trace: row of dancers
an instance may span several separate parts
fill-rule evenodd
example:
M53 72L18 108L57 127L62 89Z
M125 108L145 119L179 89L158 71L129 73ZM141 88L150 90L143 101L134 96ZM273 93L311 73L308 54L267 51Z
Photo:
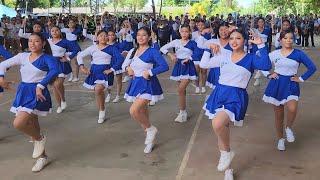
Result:
M77 53L76 57L81 72L87 75L83 86L95 91L97 106L99 110L98 122L102 123L105 119L105 90L112 84L113 74L127 73L131 78L124 97L128 102L132 102L129 112L132 118L138 122L146 133L144 153L151 153L159 130L150 122L148 106L151 101L158 102L164 98L162 88L157 76L169 70L169 66L162 54L166 54L174 63L170 79L178 82L179 108L179 114L174 121L182 123L187 121L188 117L186 109L186 89L191 81L198 80L197 66L205 70L210 69L209 78L214 88L203 107L206 115L212 122L212 127L218 139L218 145L220 152L220 157L217 168L220 171L229 170L234 154L230 147L230 124L233 123L238 126L242 126L248 103L248 95L246 89L250 79L255 70L261 70L266 77L270 79L262 100L273 105L276 119L276 125L278 140L277 149L285 150L285 138L290 142L295 142L295 137L292 128L297 112L300 93L299 84L308 79L316 70L314 63L303 51L293 48L294 40L294 32L286 30L281 32L279 37L282 47L269 54L265 42L258 33L252 31L248 42L257 48L257 53L249 53L245 50L246 36L242 29L230 28L226 23L220 25L218 39L206 40L203 33L198 32L198 40L191 40L191 31L189 25L181 25L180 30L181 39L177 39L161 47L152 45L152 31L147 27L141 27L137 33L137 46L131 49L124 59L116 43L108 43L116 33L109 31L100 30L96 35L96 43L83 51ZM31 171L38 172L49 162L45 150L46 136L41 134L38 117L47 115L52 107L51 99L48 85L52 84L62 112L66 108L65 101L63 83L66 73L70 72L69 61L76 52L75 47L68 47L70 42L61 38L61 30L57 27L52 27L51 32L52 39L47 40L41 33L33 33L29 35L29 52L19 54L0 63L0 86L6 89L10 88L10 83L5 80L4 76L7 69L19 64L22 81L17 90L16 97L10 110L16 114L13 124L15 128L32 137L34 142L34 148L32 158L38 158ZM91 66L90 70L84 66L83 58L88 55L92 56ZM302 75L297 77L298 69L300 64L306 65L307 71ZM287 105L287 121L284 126L284 109ZM71 54L66 53L68 49L72 49ZM176 51L169 51L172 47Z

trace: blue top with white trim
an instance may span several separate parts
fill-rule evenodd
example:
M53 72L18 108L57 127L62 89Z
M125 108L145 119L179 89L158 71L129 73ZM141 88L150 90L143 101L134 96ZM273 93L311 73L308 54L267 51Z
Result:
M32 53L19 53L19 54L1 63L0 64L0 77L4 77L7 68L18 65L20 66L20 70L22 82L29 83L38 83L38 85L37 86L43 89L46 86L56 77L57 77L59 73L58 70L58 65L56 60L53 56L45 54L40 55L38 58L31 63L29 59L31 54Z

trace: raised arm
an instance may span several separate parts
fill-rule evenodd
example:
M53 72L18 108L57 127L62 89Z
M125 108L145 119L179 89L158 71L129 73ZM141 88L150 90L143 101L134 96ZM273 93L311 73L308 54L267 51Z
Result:
M87 38L93 41L96 41L96 39L95 35L89 34L87 32L87 28L84 28L83 31L82 35Z
M268 55L268 50L265 44L260 44L258 45L259 53L261 54L257 55L253 54L252 56L254 56L252 62L253 68L256 69L267 71L271 69L272 67L272 65L270 59Z
M275 37L275 48L279 48L281 46L280 39L280 33L277 33Z
M199 65L202 68L208 69L213 68L220 67L220 64L222 56L227 55L226 52L219 52L222 54L216 54L212 57L210 58L211 53L209 49L206 49L204 52Z
M131 64L132 60L131 58L130 58L134 50L135 49L131 49L128 53L122 65L122 69L125 73L127 67Z
M29 39L29 38L31 35L31 33L26 33L25 34L24 29L20 28L18 34L18 36L22 38Z

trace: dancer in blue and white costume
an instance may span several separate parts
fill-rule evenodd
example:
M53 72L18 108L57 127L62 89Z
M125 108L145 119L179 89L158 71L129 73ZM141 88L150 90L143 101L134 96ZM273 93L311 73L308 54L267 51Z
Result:
M187 121L186 100L186 89L188 85L191 80L197 80L197 74L195 66L194 61L198 61L201 57L202 54L200 49L197 46L196 42L190 39L191 32L189 25L181 25L180 31L181 39L177 39L167 44L160 48L160 50L163 54L167 54L171 60L175 63L172 73L170 77L171 80L178 81L179 105L180 111L175 121L181 123ZM169 48L175 48L176 53L169 52Z
M120 43L116 42L116 34L114 31L110 30L107 32L108 40L108 44L111 45L115 46L119 51L122 55L122 56L126 56L127 55L127 51L124 51L123 43ZM122 78L123 72L121 68L122 66L122 64L121 63L120 69L117 69L114 74L116 78L117 89L116 92L116 96L112 102L114 103L118 103L120 100L120 94L122 90ZM105 101L108 102L110 101L111 97L111 92L110 94L111 88L110 91L109 91ZM116 62L112 61L111 64L113 64Z
M229 44L229 38L230 32L229 28L228 23L223 23L219 26L218 31L218 35L219 39L213 39L209 40L206 42L206 46L211 45L217 45L220 47L214 47L217 48L225 48L223 49L232 51L232 49ZM208 78L207 76L206 86L207 86L212 89L214 89L218 82L220 74L220 68L218 67L214 68L211 68L209 71Z
M196 23L197 29L197 31L193 32L192 33L192 40L194 40L197 44L198 48L201 49L201 53L200 57L202 57L205 47L206 49L205 42L210 39L211 39L211 30L210 28L206 28L204 20L200 20ZM193 61L195 65L198 76L197 80L195 82L196 88L195 93L205 93L206 91L205 85L206 83L207 73L207 69L203 69L199 67L200 60L201 58Z
M158 42L157 39L156 33L153 32L153 31L151 32L152 46L151 47L160 51L160 47ZM154 101L150 101L149 104L151 106L153 106L157 103Z
M43 32L42 30L42 26L39 22L35 22L33 25L33 32L36 33L41 33L41 35L47 39L50 38L50 34L47 32ZM32 33L30 33L24 32L24 31L26 27L27 19L24 19L21 25L21 28L19 29L18 36L22 38L29 39L29 37L30 37Z
M15 128L33 138L34 144L34 148L32 156L34 158L38 158L32 169L33 172L38 172L49 162L45 153L45 147L46 137L40 133L40 128L38 120L38 116L46 116L50 111L52 107L51 98L47 85L55 79L58 75L58 65L56 59L51 54L51 48L45 37L38 33L32 33L29 39L28 45L31 52L29 53L21 53L1 63L0 64L0 85L5 89L9 88L9 82L5 82L4 76L7 68L19 65L22 81L17 90L16 96L10 111L16 114L13 124Z
M81 51L81 49L77 41L78 37L78 36L82 34L82 30L81 29L76 27L76 24L74 20L73 19L69 19L68 26L68 28L63 28L62 27L61 32L66 34L66 39L71 42L74 47L77 51ZM73 74L71 73L70 77L69 77L68 81L76 82L79 81L79 67L77 63L77 61L74 61L76 66ZM72 52L67 52L68 54L72 54ZM74 58L75 60L75 57Z
M79 49L74 46L71 42L67 40L62 38L62 36L60 28L56 26L53 26L50 31L51 35L52 38L48 39L48 41L50 45L52 50L52 54L56 59L58 63L59 67L59 73L58 77L53 83L55 99L56 99L58 106L57 111L55 112L60 113L62 112L67 108L67 104L65 98L65 89L63 84L65 79L68 75L72 73L72 69L70 63L71 59L72 59L78 54L79 50ZM71 51L71 54L66 53Z
M275 44L274 44L276 49L281 49L281 45L280 34L283 30L284 31L290 30L294 31L294 43L298 45L300 45L301 41L301 39L299 35L297 27L294 27L294 29L290 29L292 28L292 25L289 20L286 19L282 21L280 33L279 31L275 36Z
M268 47L269 53L271 48L270 46L269 48L268 45L269 44L268 40L271 35L272 38L271 29L265 26L265 22L264 18L260 17L258 19L258 25L257 29L252 29L255 33L259 35L265 43L266 47ZM255 80L254 85L255 86L261 85L260 84L261 71L257 71L254 77ZM259 54L257 45L252 44L250 51L252 53Z
M128 102L133 102L130 108L130 113L133 119L137 121L143 128L146 132L145 145L144 153L149 153L152 151L157 132L157 128L151 124L149 120L148 103L151 101L159 101L163 99L163 92L159 81L157 75L166 71L169 69L168 65L158 50L150 47L151 43L151 30L147 27L141 27L137 33L137 39L138 47L130 50L122 66L123 71L126 71L133 78L129 83L126 93L124 97Z
M219 83L209 97L204 106L205 113L212 121L213 130L218 137L218 144L221 155L217 169L220 171L224 171L229 167L234 156L234 152L230 150L230 132L229 125L231 121L236 125L241 126L248 106L248 96L246 89L250 79L255 69L267 70L271 69L271 63L268 54L268 50L259 36L255 36L250 42L258 45L261 57L254 54L247 54L244 50L245 35L242 30L238 29L231 32L229 43L233 51L231 52L220 48L220 53L214 51L214 55L211 59L206 57L210 57L210 53L206 51L203 56L200 63L200 67L205 68L209 68L220 67L220 72Z
M128 51L132 49L134 44L133 45L134 37L133 39L134 33L134 32L131 27L129 20L124 20L122 25L122 29L117 33L117 35L120 39L122 44L123 42L124 46L123 44L123 50L126 51Z
M8 59L12 57L12 54L3 47L5 46L0 45L0 57L1 55L4 59L4 60ZM0 94L5 91L3 89L0 85Z
M110 29L107 32L106 30L107 36L107 44L114 46L115 46L124 57L127 55L127 51L123 51L123 43L120 43L116 42L116 33ZM117 85L117 91L115 99L114 98L113 103L116 103L120 101L120 95L122 88L122 75L123 73L121 68L122 64L119 67L119 69L115 70L116 81ZM85 20L83 34L86 38L91 39L93 42L93 44L97 44L96 35L88 34L87 31L87 25L88 21L86 16ZM108 86L107 89L107 94L105 100L105 102L109 103L111 99L111 86ZM97 29L96 32L98 32L102 29L101 26L97 26L96 29ZM117 63L113 61L115 60L113 57L111 64L111 66L115 63Z
M280 35L280 39L282 47L281 49L273 51L269 56L271 60L274 64L275 68L273 73L263 72L270 80L263 97L264 102L272 104L274 108L275 116L275 120L278 139L278 143L277 148L281 151L285 150L284 127L284 106L287 106L287 121L285 127L286 138L288 142L295 142L295 137L292 128L294 122L296 117L298 106L298 102L300 94L300 90L299 83L303 82L313 75L316 70L314 63L312 61L303 51L293 48L294 34L290 31L282 31ZM307 67L307 71L301 76L297 76L298 70L301 63Z
M122 24L122 28L120 30L117 34L117 35L120 40L121 49L126 53L134 47L134 39L135 33L132 29L131 24L129 21L130 20L124 20ZM129 76L125 75L122 82L128 82L130 80Z
M105 111L105 95L104 90L109 87L113 85L113 73L117 73L118 70L121 70L121 65L124 59L116 47L112 45L107 45L107 34L104 30L100 30L97 34L97 45L93 45L82 51L78 54L77 59L81 71L88 76L85 80L83 86L87 88L95 91L96 97L97 105L99 109L99 114L98 123L100 124L104 122L106 117L105 116L106 112ZM84 57L91 56L92 58L90 72L84 65Z

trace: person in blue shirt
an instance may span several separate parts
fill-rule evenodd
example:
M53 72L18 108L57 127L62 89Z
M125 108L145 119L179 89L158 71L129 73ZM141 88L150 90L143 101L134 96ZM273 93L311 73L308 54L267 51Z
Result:
M0 64L0 86L6 89L10 89L10 83L6 81L4 77L7 68L14 66L20 66L20 70L22 82L19 84L13 104L10 111L16 114L13 124L14 127L25 134L32 137L34 144L34 148L32 157L38 159L32 169L33 172L37 172L42 170L48 162L47 156L45 150L46 137L42 134L38 120L38 116L45 116L50 112L52 105L50 93L47 87L49 83L53 81L58 75L58 65L56 59L50 54L52 54L50 46L45 37L44 37L39 33L32 33L29 38L28 46L29 46L30 53L21 53L1 63Z
M254 39L250 40L250 43L257 44L260 52L260 56L244 51L245 37L244 32L240 29L235 29L230 35L229 43L232 49L232 52L221 47L220 52L214 51L214 56L210 57L210 50L205 50L199 66L205 68L210 68L219 67L220 71L219 82L214 90L207 99L203 108L206 114L212 122L212 126L215 133L218 138L218 144L221 155L217 169L220 171L225 171L230 165L234 156L234 152L231 151L230 142L230 124L233 123L237 126L242 126L248 105L248 94L246 90L251 77L255 69L266 70L270 70L272 66L268 54L268 50L262 40L259 36L254 36Z
M5 60L11 58L13 55L8 51L3 47L5 46L0 45L0 57L1 55L4 59ZM2 93L4 91L2 87L0 85L0 93Z
M132 78L129 84L125 95L125 99L129 102L133 102L130 108L130 113L133 119L137 121L143 128L146 133L144 153L150 153L154 146L156 135L158 131L156 127L151 124L149 118L148 105L150 101L158 101L163 99L163 92L159 81L157 75L169 70L168 64L167 63L161 54L159 50L151 47L151 30L147 27L143 27L138 30L137 35L137 39L138 45L135 49L130 50L122 66L123 71L126 71Z
M269 54L269 56L275 67L273 73L263 72L270 80L266 89L263 97L263 101L267 103L272 104L274 109L275 115L275 120L278 139L278 143L277 148L281 151L285 150L284 127L284 108L287 107L287 121L285 127L286 138L288 142L294 142L295 138L294 134L292 130L293 124L296 118L298 107L298 102L300 94L300 89L299 84L304 82L314 74L316 70L316 67L312 61L303 51L293 48L294 37L294 33L290 31L282 31L280 34L280 40L283 48L274 51ZM307 67L307 71L300 76L297 75L300 64L302 64Z

